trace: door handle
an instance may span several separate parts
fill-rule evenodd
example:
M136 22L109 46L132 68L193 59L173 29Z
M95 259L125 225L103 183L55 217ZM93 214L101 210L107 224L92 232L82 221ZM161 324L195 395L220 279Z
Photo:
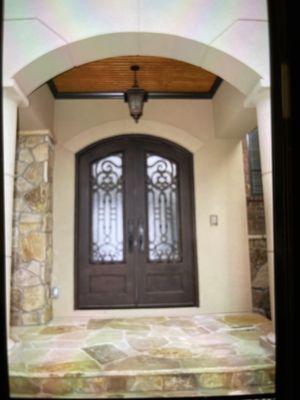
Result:
M141 220L139 220L138 227L138 238L139 248L140 252L143 252L145 247L145 243L144 230L143 224Z
M128 223L128 249L130 253L133 251L134 243L134 225L132 220L129 220Z

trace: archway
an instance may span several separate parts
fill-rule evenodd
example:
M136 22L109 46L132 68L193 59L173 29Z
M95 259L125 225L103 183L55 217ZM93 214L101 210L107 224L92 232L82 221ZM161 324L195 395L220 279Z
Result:
M150 54L174 58L203 67L217 74L240 90L243 94L248 94L260 80L262 76L240 60L234 57L228 52L223 51L212 45L186 37L164 33L129 32L98 35L72 42L62 46L58 46L49 52L42 52L18 70L16 69L11 77L27 95L40 85L57 74L77 65L98 59L126 54Z
M57 75L73 67L99 59L125 55L151 55L177 59L203 68L214 73L230 83L243 93L248 94L260 80L263 76L227 52L208 44L186 37L161 33L133 32L121 32L94 36L60 46L49 52L44 52L37 57L32 59L25 65L20 65L19 69L8 67L4 78L9 86L10 79L14 79L26 96L42 84Z

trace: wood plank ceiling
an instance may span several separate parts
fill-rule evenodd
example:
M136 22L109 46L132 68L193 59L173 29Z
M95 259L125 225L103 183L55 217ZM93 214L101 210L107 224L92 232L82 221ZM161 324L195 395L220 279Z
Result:
M210 94L220 81L216 75L201 68L188 63L172 59L149 56L123 56L104 59L82 65L71 69L55 77L50 84L57 94L68 93L76 94L85 93L118 92L124 92L133 85L133 72L129 69L133 64L137 64L141 67L137 74L139 86L149 92L161 92L172 93L176 92L189 93L187 92Z

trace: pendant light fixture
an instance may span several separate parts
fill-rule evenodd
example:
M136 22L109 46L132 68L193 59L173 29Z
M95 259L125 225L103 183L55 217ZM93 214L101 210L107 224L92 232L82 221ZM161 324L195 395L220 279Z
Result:
M139 87L137 80L137 72L141 68L137 65L133 65L132 64L131 69L134 73L134 82L133 86L124 93L124 96L125 102L128 102L130 114L132 116L136 123L140 120L139 119L142 115L144 102L146 102L148 96L147 92L143 89Z

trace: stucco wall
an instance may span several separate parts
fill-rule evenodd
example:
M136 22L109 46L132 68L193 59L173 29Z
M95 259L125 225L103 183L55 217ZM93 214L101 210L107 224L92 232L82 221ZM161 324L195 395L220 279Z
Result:
M53 285L60 287L60 297L53 302L54 316L90 315L107 316L126 315L130 316L152 314L178 314L179 309L74 311L74 203L75 181L75 152L89 144L105 137L128 133L141 133L164 137L182 145L194 153L197 243L199 276L200 312L234 312L251 310L251 291L247 233L246 206L241 143L239 139L215 139L212 101L204 100L151 101L145 105L145 112L138 125L129 119L127 107L122 101L81 101L61 100L55 102L54 130L56 138L54 177L54 202L53 207L54 229L54 250ZM219 226L209 226L209 214L217 214L219 218ZM196 308L183 308L180 312L189 313L197 312Z
M221 139L228 137L229 138L238 138L250 131L257 125L255 108L244 108L244 100L245 96L239 91L227 82L223 81L220 87L213 98L213 107L215 131L215 136Z
M29 97L29 107L22 108L19 114L19 129L23 131L31 131L33 126L35 130L42 130L46 129L53 133L54 115L54 105L55 101L47 85L43 85L32 93Z

